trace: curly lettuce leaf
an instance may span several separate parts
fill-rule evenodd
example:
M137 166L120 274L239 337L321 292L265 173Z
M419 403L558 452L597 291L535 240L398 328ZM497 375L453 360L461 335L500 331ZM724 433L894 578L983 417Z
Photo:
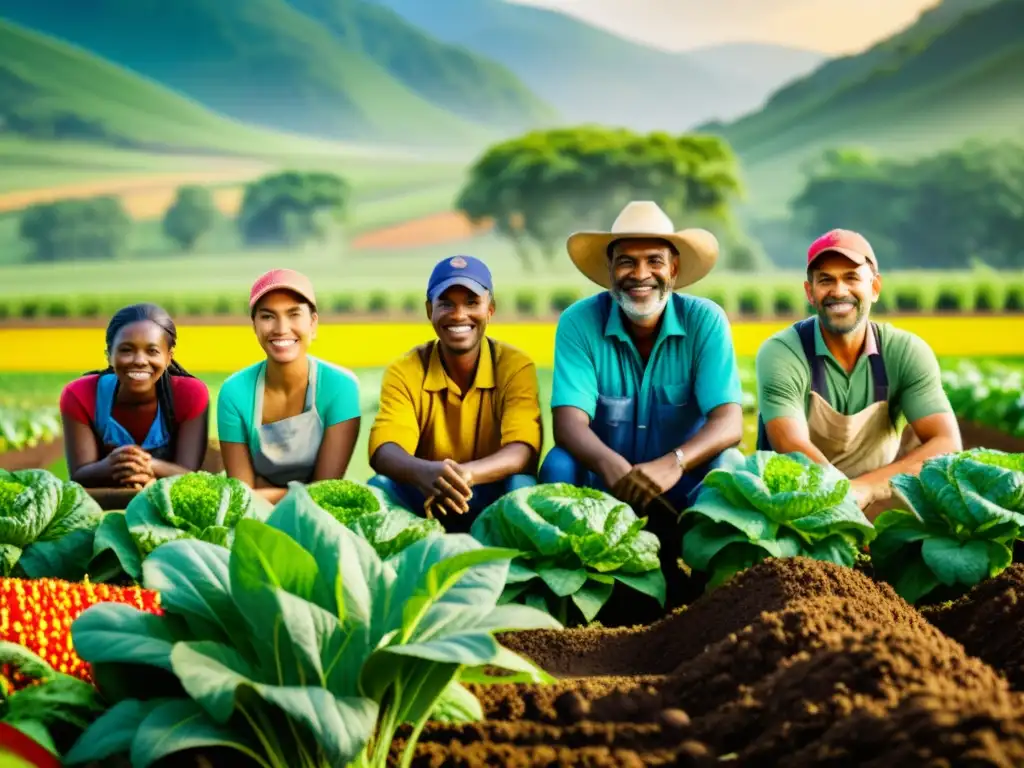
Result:
M850 481L832 466L820 466L801 454L780 454L769 451L759 451L748 457L734 449L723 454L722 466L707 474L695 501L684 513L692 522L683 539L683 559L690 568L710 574L708 589L718 586L740 571L768 557L803 556L852 567L859 549L874 537L875 531L850 493Z
M1024 454L1010 454L987 449L972 449L964 452L928 458L917 476L906 474L894 476L890 481L894 496L904 508L884 511L876 521L877 537L872 545L871 555L879 577L888 582L907 602L916 603L943 587L942 595L947 598L999 573L1012 562L1012 543L1024 534Z
M0 574L7 575L17 574L30 578L55 578L78 581L84 575L91 555L94 534L103 516L101 508L77 482L61 480L47 470L34 469L12 472L0 470Z
M439 521L418 516L402 507L393 504L385 494L377 488L350 480L332 479L314 482L308 486L310 498L322 509L368 542L381 558L387 559L394 556L416 542L429 536L444 534L444 529Z
M514 598L546 600L545 595L573 602L587 621L592 620L609 597L615 581L664 603L665 583L658 554L660 543L655 535L644 530L646 519L637 517L631 508L611 495L595 489L556 483L538 485L510 492L482 511L473 524L471 534L484 544L520 550L521 554L514 560L507 586ZM535 578L545 587L541 595L521 585ZM564 614L564 601L557 612Z

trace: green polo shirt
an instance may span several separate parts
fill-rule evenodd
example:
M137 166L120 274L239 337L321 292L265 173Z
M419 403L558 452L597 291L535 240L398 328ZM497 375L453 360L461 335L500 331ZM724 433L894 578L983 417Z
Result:
M894 424L903 416L909 423L937 413L953 412L942 384L939 364L930 346L916 335L886 323L878 323L879 339L890 390L890 414ZM795 328L791 326L771 336L763 343L756 356L756 373L759 410L765 423L780 417L806 418L809 412L811 388L810 366ZM815 318L816 351L825 357L825 373L829 404L841 415L854 415L874 402L874 379L868 357L862 354L851 373L847 373L827 348Z

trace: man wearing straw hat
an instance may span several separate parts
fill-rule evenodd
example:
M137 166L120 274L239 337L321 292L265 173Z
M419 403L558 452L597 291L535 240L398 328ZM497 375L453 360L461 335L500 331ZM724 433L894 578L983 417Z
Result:
M609 232L579 232L568 237L567 250L574 264L586 277L607 290L573 304L560 317L556 333L552 401L555 446L548 454L539 473L541 483L564 482L606 490L649 516L648 529L659 536L667 576L673 573L682 543L675 517L665 505L650 505L659 498L679 512L691 502L697 486L725 449L739 445L743 430L741 384L729 325L724 311L710 300L677 292L707 276L718 259L718 242L710 232L699 229L677 231L665 213L652 201L633 201L622 210Z

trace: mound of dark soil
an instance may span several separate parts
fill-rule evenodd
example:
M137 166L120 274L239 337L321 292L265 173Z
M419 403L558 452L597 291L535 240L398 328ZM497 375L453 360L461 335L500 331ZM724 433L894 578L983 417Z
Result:
M914 621L917 613L886 584L876 582L856 570L805 558L768 559L743 572L727 584L703 596L692 605L648 627L608 629L541 630L512 633L500 636L502 644L532 659L551 674L567 677L668 674L682 663L695 657L711 645L755 622L763 612L778 612L802 600L827 597L843 598L876 606L876 611L897 625Z
M706 716L693 719L694 736L720 750L738 751L743 758L769 765L817 739L837 721L861 709L877 712L896 706L903 697L915 691L973 690L988 695L1009 692L1004 680L987 665L966 655L958 644L937 634L925 635L911 628L878 627L863 636L841 635L823 642L823 647L813 652L803 652L782 661L778 669L752 687L741 686L738 698Z
M501 722L491 721L455 725L428 723L421 734L415 752L414 766L487 765L538 766L618 766L669 765L702 768L715 765L715 757L708 747L687 737L692 726L685 715L673 718L670 712L661 722L644 724L584 722L566 727L528 722ZM398 738L392 746L391 757L396 760L404 748L404 739Z
M631 677L584 678L560 680L552 684L499 684L487 685L465 684L466 688L477 697L480 702L486 719L511 721L522 720L544 723L569 725L586 719L590 709L590 702L603 699L611 695L636 691L653 698L664 681L664 676L637 676Z
M751 625L726 637L666 676L643 678L608 678L617 682L586 708L577 708L581 717L607 721L629 720L637 721L656 716L664 708L681 708L693 716L709 712L737 698L741 686L751 686L775 671L784 660L802 653L843 644L849 636L860 637L892 624L893 618L886 604L853 599L827 597L796 602L793 607L774 613L764 613ZM899 626L939 642L943 640L941 633L912 612ZM580 690L583 684L580 680L577 689L584 698L595 689ZM558 692L571 685L570 681L561 681Z
M1024 690L1024 564L1014 563L995 578L983 582L975 587L966 595L949 605L924 608L921 613L945 634L962 644L968 653L982 659L1004 675L1014 690Z
M779 762L780 768L892 768L896 766L913 766L917 768L948 768L952 766L990 766L994 768L1017 768L1024 764L1024 701L1019 694L1000 691L959 691L948 689L940 691L927 691L908 696L895 707L883 712L862 709L837 722L815 742Z

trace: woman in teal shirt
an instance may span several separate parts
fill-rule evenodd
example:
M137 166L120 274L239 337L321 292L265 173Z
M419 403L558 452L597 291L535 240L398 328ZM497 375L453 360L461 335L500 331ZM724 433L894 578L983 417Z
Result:
M306 354L309 344L316 337L317 317L315 296L309 279L293 270L276 269L264 274L254 283L250 296L250 311L256 336L267 358L230 376L221 388L217 405L218 438L227 475L245 482L274 504L283 496L290 481L307 482L344 477L361 427L358 382L352 372Z

